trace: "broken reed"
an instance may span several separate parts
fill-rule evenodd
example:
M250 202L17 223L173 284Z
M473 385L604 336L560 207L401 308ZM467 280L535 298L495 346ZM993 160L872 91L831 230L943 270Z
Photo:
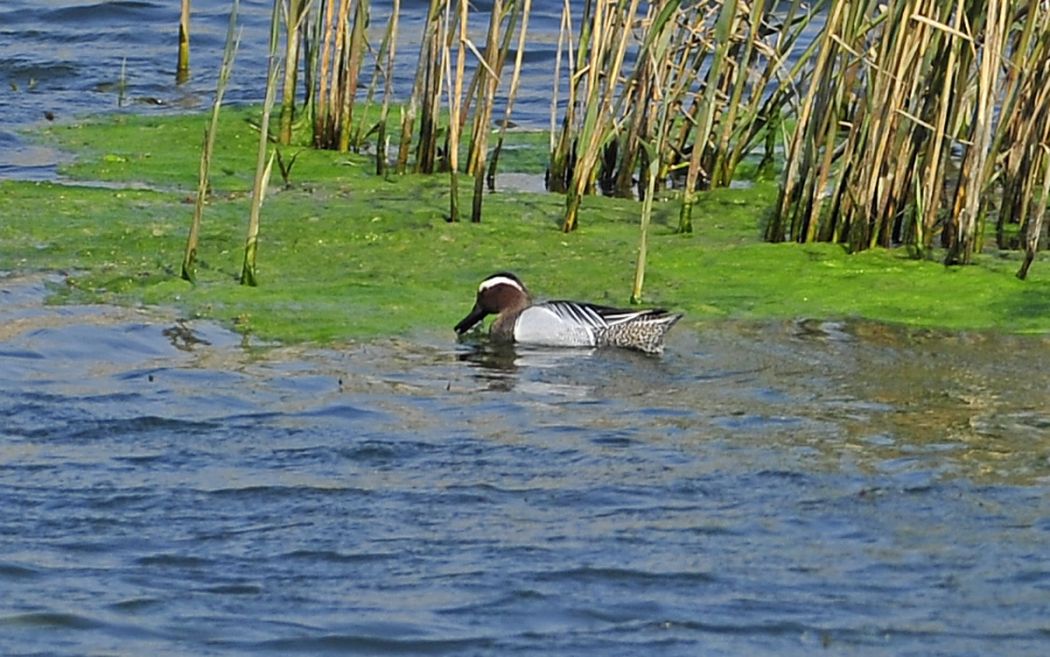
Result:
M993 216L1000 246L1008 246L1009 223L1016 224L1027 254L1018 275L1024 278L1039 242L1050 183L1050 7L1036 0L953 1L913 0L885 5L872 1L831 4L811 72L805 80L796 129L786 154L787 165L775 216L765 235L772 241L839 241L855 252L875 246L907 245L922 255L938 245L945 248L945 264L967 264L981 248L988 219Z
M572 46L573 3L564 2L552 113L552 126L562 85L567 97L559 132L553 139L547 188L568 193L563 230L576 229L581 198L599 185L606 194L632 197L635 180L640 198L647 193L649 175L655 175L661 183L672 173L684 171L679 231L691 231L691 209L696 189L728 185L741 161L760 144L765 144L765 160L772 161L773 142L770 138L792 101L792 72L804 64L807 52L795 53L799 37L815 15L800 1L776 3L772 1L699 3L665 0L650 3L641 15L639 2L587 0L580 11L577 44ZM646 147L659 141L661 146L650 155ZM658 37L662 44L657 57L652 47ZM561 64L563 59L569 62L563 75Z

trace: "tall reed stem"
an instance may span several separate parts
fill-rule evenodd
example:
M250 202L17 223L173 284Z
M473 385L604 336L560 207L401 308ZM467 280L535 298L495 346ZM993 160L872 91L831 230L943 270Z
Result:
M257 269L257 256L260 225L261 208L272 168L274 155L267 156L271 110L276 93L277 78L280 71L278 59L278 29L281 12L281 0L274 0L272 11L268 63L268 73L265 97L259 129L260 133L250 210L249 223L245 246L245 252L240 281L242 285L256 286L258 282Z
M178 41L178 50L176 74L176 82L180 84L185 82L189 79L190 38L189 34L190 28L191 0L181 0L181 6Z
M234 0L231 8L225 42L224 51L212 107L210 122L205 128L199 170L198 186L191 225L188 235L181 268L181 277L185 280L193 282L195 278L195 266L203 211L210 185L209 179L210 165L214 147L222 101L233 65L240 38L236 25L239 0Z

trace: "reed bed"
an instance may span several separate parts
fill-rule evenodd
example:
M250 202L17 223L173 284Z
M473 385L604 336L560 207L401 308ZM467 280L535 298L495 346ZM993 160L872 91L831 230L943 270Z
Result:
M599 186L605 193L622 196L646 195L649 175L656 175L661 189L671 173L684 171L679 231L691 231L691 209L697 189L728 185L742 160L763 144L771 161L774 142L769 139L793 100L792 75L805 64L808 51L796 52L799 38L815 14L801 2L777 3L763 0L689 3L675 0L652 1L643 12L636 1L614 3L590 0L580 10L578 37L573 48L570 27L575 22L571 2L564 3L560 59L568 61L565 86L566 107L557 137L553 139L547 188L568 193L563 230L575 230L581 198ZM660 114L661 148L652 154L659 162L650 174L650 158L644 145L653 143ZM657 34L662 43L659 57L652 57Z
M987 227L994 226L997 244L1026 250L1019 276L1024 278L1045 238L1045 208L1050 199L1050 7L1039 0L904 0L898 3L783 0L651 0L563 0L552 88L548 190L565 194L564 232L576 230L584 197L599 192L641 200L639 256L632 298L641 299L649 226L655 197L674 189L679 203L677 231L692 232L694 200L704 189L729 185L748 160L760 169L782 166L780 194L764 233L768 241L836 241L853 250L904 245L920 256L939 250L947 264L967 264L983 246ZM283 92L277 140L290 144L297 115L309 117L314 147L359 151L374 135L377 174L386 175L389 158L395 171L449 174L449 221L460 219L460 177L473 176L472 222L482 220L486 179L491 190L528 46L530 0L494 0L485 15L465 0L429 0L419 42L416 71L410 90L395 90L393 78L402 3L385 4L386 26L369 32L371 0L276 0L285 35ZM513 61L509 86L504 86L507 61ZM302 87L303 108L296 108L297 86ZM388 130L400 128L395 145ZM502 119L493 120L502 101ZM357 94L367 86L364 104Z
M851 251L905 245L921 255L943 246L945 264L968 264L982 246L990 219L995 221L1000 246L1009 246L1008 225L1017 225L1029 255L1018 276L1024 277L1039 241L1047 195L1047 149L1050 112L1050 11L1044 2L993 0L988 2L913 0L885 5L874 1L832 4L818 43L819 51L803 85L805 90L797 118L797 127L786 152L787 166L776 213L765 234L769 240L830 241L846 244Z

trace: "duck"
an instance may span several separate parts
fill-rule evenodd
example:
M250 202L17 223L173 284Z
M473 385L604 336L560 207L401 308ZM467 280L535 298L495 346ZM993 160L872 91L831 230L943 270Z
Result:
M659 308L639 309L624 309L578 301L556 300L534 303L531 294L519 277L512 273L504 271L490 275L479 283L473 308L453 329L461 336L481 322L488 315L497 315L488 332L494 341L557 347L620 347L652 354L662 353L664 335L684 315Z

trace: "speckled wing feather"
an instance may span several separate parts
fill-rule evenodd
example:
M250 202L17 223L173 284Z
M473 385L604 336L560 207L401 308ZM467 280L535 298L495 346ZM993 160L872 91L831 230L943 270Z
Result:
M631 310L578 302L556 300L544 303L539 305L549 310L565 323L585 326L593 333L595 346L613 346L637 349L649 353L659 353L663 350L662 340L666 332L681 318L681 314L673 314L661 309Z

